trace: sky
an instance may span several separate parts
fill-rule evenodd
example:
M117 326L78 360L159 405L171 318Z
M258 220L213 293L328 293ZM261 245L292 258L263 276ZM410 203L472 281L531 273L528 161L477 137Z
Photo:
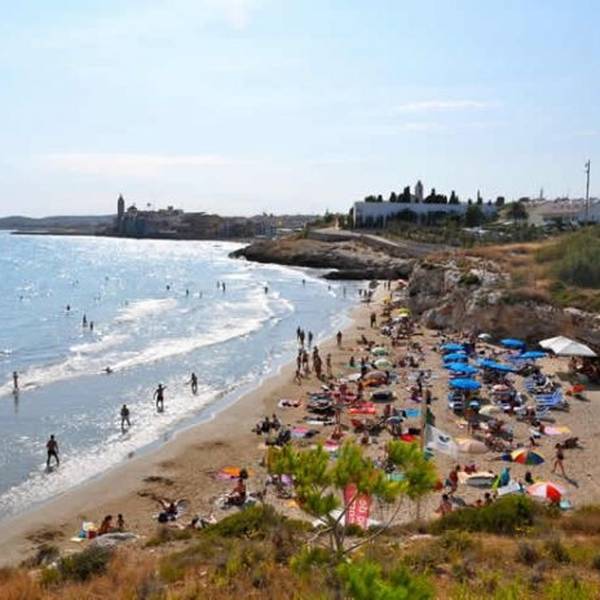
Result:
M600 196L600 4L594 0L529 0L490 2L463 0L52 0L0 1L0 215L106 214L114 211L118 194L139 207L168 205L229 215L344 211L366 195L399 191L421 179L426 189L448 194L454 189L464 201L481 190L483 198L537 196L542 186L546 197L585 194L584 162L592 160L591 193Z

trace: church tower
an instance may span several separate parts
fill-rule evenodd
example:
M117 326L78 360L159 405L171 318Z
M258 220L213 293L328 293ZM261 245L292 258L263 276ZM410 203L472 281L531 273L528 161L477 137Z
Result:
M122 195L119 195L117 205L117 217L120 222L122 218L123 218L125 210L125 203L124 199Z

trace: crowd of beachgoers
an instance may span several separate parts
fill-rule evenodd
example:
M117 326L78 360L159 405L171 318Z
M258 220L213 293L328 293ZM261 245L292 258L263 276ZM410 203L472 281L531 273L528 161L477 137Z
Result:
M594 351L576 341L560 337L532 343L516 338L495 339L492 333L479 331L437 332L424 329L408 310L403 281L373 284L359 293L367 317L349 333L339 331L333 341L320 348L309 330L300 325L296 332L298 351L293 380L287 396L277 398L272 410L257 422L249 435L256 436L259 451L255 458L239 455L239 464L219 464L210 474L220 490L200 512L191 500L150 494L148 500L156 504L152 519L166 527L206 528L228 513L265 500L287 513L302 516L295 499L293 477L268 474L268 449L289 444L307 448L321 443L333 462L341 445L347 440L357 441L380 469L387 469L386 442L392 439L420 445L438 469L439 481L424 509L429 519L464 506L484 506L507 494L525 494L569 511L590 473L594 449L589 446L590 397L597 374ZM136 532L129 531L122 513L116 519L106 514L99 526L85 521L73 541L104 537L110 543L132 539ZM399 518L409 519L415 516L403 512ZM402 477L390 468L389 477Z

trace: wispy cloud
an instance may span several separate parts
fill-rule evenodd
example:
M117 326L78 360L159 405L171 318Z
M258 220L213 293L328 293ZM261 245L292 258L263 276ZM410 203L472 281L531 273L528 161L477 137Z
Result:
M474 110L488 109L496 105L492 103L474 100L429 100L425 101L409 102L397 105L392 110L397 113L412 113L435 112Z
M110 154L88 153L56 153L40 156L42 164L51 169L90 175L148 177L161 174L168 170L181 169L217 168L240 164L244 161L211 154L195 155L165 155L120 153Z

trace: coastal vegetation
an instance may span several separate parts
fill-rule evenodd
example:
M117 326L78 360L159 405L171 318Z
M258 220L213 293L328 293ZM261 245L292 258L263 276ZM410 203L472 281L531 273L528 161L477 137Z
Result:
M268 505L257 505L235 514L206 529L192 532L188 540L169 540L143 551L123 548L113 551L92 547L43 567L6 569L0 571L0 597L9 600L74 599L102 597L125 599L179 600L197 598L219 598L378 599L421 599L446 598L452 600L525 598L591 600L597 597L600 562L600 506L583 507L566 516L523 498L503 498L485 509L461 509L431 523L416 523L383 531L372 540L369 533L348 536L364 544L342 557L334 549L314 544L314 531L304 522L285 518Z

